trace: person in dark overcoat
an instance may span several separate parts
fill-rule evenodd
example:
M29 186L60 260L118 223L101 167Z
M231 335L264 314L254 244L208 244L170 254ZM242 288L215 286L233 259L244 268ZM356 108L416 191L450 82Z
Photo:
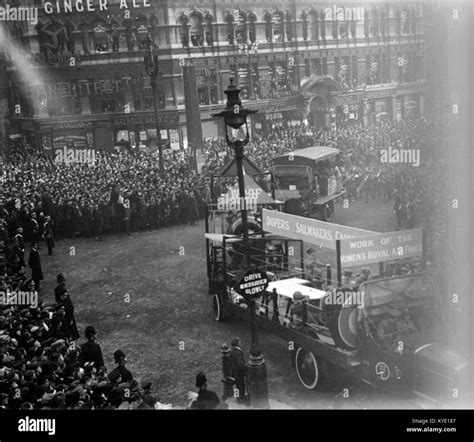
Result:
M238 393L237 402L242 403L248 404L249 398L246 394L246 378L248 373L248 369L241 346L240 338L236 337L231 342L232 349L230 355L230 360L232 373L232 377L235 379L235 383Z
M32 276L31 278L34 282L35 286L35 290L40 290L40 281L44 279L42 271L41 263L40 258L38 251L38 243L33 243L31 247L31 251L30 251L28 264L32 272Z
M53 248L55 247L54 236L53 228L51 219L50 215L45 217L45 222L43 228L44 233L43 233L46 243L48 251L48 255L52 255L53 253Z

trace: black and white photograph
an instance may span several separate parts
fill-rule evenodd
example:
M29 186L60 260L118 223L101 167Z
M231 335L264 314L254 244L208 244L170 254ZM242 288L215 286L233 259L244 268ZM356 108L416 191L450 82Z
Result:
M334 441L354 427L353 438L415 440L473 440L474 395L473 185L472 32L474 1L457 0L213 0L0 0L0 423L0 440L67 440L85 437L143 440L148 429L174 421L175 440L181 430L189 440L201 440L220 421L259 440L284 440L279 426L293 428L288 437L308 422L319 422ZM82 423L102 417L115 428L86 434ZM307 430L312 441L323 437L316 428Z

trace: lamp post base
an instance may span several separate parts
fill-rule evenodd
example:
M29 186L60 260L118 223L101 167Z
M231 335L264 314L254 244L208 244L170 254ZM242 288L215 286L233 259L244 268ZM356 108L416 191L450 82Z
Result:
M262 352L258 349L251 349L248 365L248 388L250 396L251 406L254 408L259 408L264 409L269 408L268 395L267 378L265 360Z

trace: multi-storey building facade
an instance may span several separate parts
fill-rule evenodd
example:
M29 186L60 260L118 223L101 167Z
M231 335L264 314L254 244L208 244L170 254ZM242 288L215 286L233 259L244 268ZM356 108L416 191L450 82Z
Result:
M398 119L424 112L425 76L424 2L347 2L291 0L264 0L256 4L246 0L197 0L193 2L181 0L62 0L53 1L35 0L9 2L10 6L38 7L38 23L3 21L7 34L3 49L7 54L8 85L2 89L9 103L3 106L8 134L25 134L32 145L48 149L69 144L75 146L95 146L111 149L117 145L140 146L156 143L156 128L152 92L143 61L151 41L158 55L160 71L157 92L161 137L173 148L186 146L185 98L183 80L183 65L192 64L195 68L204 137L218 137L221 129L210 115L223 107L225 90L231 77L242 89L246 107L260 110L252 118L251 127L264 129L275 120L286 120L290 125L305 121L317 127L356 121L368 124L381 118ZM11 55L12 47L20 50L26 59L19 55Z

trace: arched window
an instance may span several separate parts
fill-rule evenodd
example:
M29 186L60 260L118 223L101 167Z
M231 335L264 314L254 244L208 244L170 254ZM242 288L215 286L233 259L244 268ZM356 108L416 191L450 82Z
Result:
M311 40L319 41L320 32L319 19L319 14L317 10L311 9L309 12L310 35Z
M225 14L225 18L224 19L227 24L226 28L227 32L227 39L229 44L233 45L235 42L234 18L231 13L227 11Z
M267 10L264 15L265 30L265 34L266 40L268 43L272 42L272 15Z
M284 15L282 11L278 9L273 12L272 18L273 28L273 35L274 41L279 42L284 41Z
M236 40L236 44L246 44L248 39L247 34L247 14L239 8L234 11L235 30Z
M294 30L294 25L292 12L288 11L285 15L286 31L287 41L291 41L293 40Z
M189 35L188 22L189 20L187 16L183 13L181 13L178 19L178 23L180 24L180 28L179 30L181 43L183 47L188 47L189 45Z
M257 19L256 15L252 12L251 11L248 15L249 38L249 39L251 43L255 43L256 41L256 23Z
M308 37L308 17L305 11L304 10L301 16L302 24L302 32L303 40L306 41L307 41Z
M213 46L213 39L214 41L213 34L213 26L212 24L214 20L213 16L208 12L207 12L204 17L205 31L205 40L207 45L209 46Z
M190 30L191 42L192 46L199 47L204 45L204 40L203 19L203 15L198 11L194 10L189 14L190 24Z
M377 8L376 7L372 7L370 11L370 20L369 18L370 25L370 36L377 37L379 36L379 12Z

